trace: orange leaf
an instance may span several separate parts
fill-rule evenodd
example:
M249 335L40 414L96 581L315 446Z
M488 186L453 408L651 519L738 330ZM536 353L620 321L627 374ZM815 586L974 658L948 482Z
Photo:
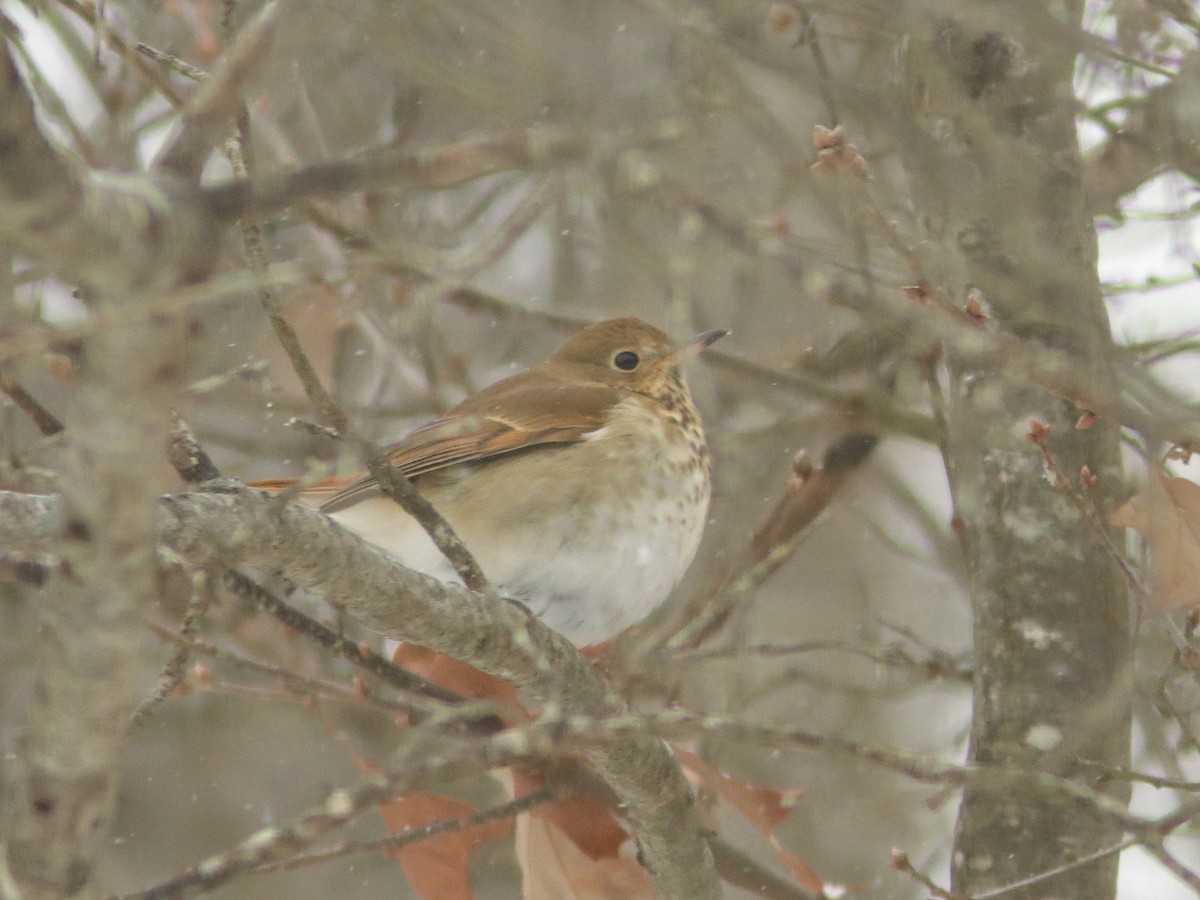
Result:
M471 699L495 699L519 708L516 689L509 682L486 674L463 662L410 643L402 643L396 649L393 655L394 662L439 685Z
M594 860L578 847L571 838L546 818L523 814L517 817L516 849L519 864L524 876L522 896L528 900L543 900L548 897L569 900L649 900L655 896L649 875L634 858L622 857Z
M422 898L429 900L473 900L474 895L470 885L469 864L472 851L479 844L504 835L513 827L510 819L480 824L428 838L394 851L414 891ZM389 834L401 834L447 818L461 818L473 814L476 810L467 804L452 798L426 792L414 792L379 807Z
M693 778L736 809L764 836L768 836L790 813L802 791L783 791L755 786L720 772L694 753L675 747L674 751L681 764Z
M592 860L617 859L622 846L629 841L630 835L610 809L598 801L584 797L570 797L540 806L531 811L532 816L548 820ZM511 772L513 793L521 797L541 787L545 780L537 774L515 768Z
M1127 502L1110 517L1111 524L1135 529L1142 534L1151 551L1151 572L1155 590L1154 607L1157 612L1200 604L1200 486L1184 478L1160 476L1151 479L1146 488Z
M818 896L825 896L829 888L820 877L801 857L783 849L777 838L772 834L768 839L780 860L789 871L798 884Z
M800 885L817 894L824 894L825 886L821 878L802 858L783 849L772 831L786 818L803 792L799 790L784 791L758 787L720 772L694 753L677 747L673 747L676 756L690 778L699 783L735 809L767 839L781 861Z

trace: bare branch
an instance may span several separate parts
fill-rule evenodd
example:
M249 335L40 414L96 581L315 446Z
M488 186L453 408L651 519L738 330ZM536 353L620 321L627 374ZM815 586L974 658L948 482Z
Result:
M278 8L275 2L268 2L241 31L233 47L222 57L220 66L203 83L184 108L181 129L174 142L165 151L157 164L161 169L196 179L212 148L230 128L242 104L242 90L246 81L262 63L275 33Z
M598 720L622 714L626 706L585 658L564 638L542 625L516 604L492 600L406 569L386 554L317 512L295 505L284 505L260 492L245 490L227 494L192 494L162 498L159 508L160 540L196 565L227 568L246 562L280 571L296 584L342 606L374 630L396 638L409 640L511 681L535 701L559 712ZM644 858L663 896L717 897L717 883L690 787L671 754L658 738L640 732L587 751L589 762L616 793L639 839ZM7 538L9 519L2 512L19 504L19 495L0 493L0 538ZM31 498L34 506L45 509L45 498Z
M1200 51L1194 51L1184 58L1175 77L1132 102L1127 120L1085 161L1083 173L1085 189L1093 214L1118 215L1120 200L1163 171L1176 171L1200 182L1200 153L1193 138L1194 126L1190 104L1200 86Z

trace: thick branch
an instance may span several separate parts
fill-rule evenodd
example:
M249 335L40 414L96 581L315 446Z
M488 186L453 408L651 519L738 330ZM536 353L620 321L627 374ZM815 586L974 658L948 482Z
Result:
M1085 162L1083 172L1085 189L1092 214L1116 215L1119 211L1119 201L1162 172L1174 170L1200 183L1200 150L1194 137L1197 127L1193 100L1200 89L1200 51L1195 51L1184 58L1177 76L1172 80L1153 89L1133 104L1125 121Z
M159 540L195 564L225 568L247 563L282 572L298 586L321 595L381 633L414 642L465 661L486 672L508 679L539 703L562 713L606 718L624 712L624 703L568 641L545 627L514 603L489 601L465 589L412 572L319 513L248 490L225 494L191 494L162 498L158 512ZM634 734L587 753L591 764L617 795L638 836L644 859L663 897L717 897L717 883L690 787L663 742L644 734ZM10 530L8 514L31 502L50 520L59 514L45 498L0 493L0 543L21 538ZM48 526L39 527L40 534L51 534Z

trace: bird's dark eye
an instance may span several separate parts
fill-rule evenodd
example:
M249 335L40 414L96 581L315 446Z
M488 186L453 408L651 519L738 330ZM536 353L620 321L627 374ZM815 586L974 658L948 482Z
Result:
M626 350L617 353L613 359L613 365L618 369L623 371L630 372L636 369L640 362L639 356L634 352Z

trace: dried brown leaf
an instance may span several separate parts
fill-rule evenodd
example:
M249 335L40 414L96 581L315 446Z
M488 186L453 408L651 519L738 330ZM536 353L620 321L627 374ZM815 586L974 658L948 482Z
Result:
M468 828L431 837L394 851L414 891L424 900L473 900L474 894L470 884L469 867L471 853L478 844L506 835L512 826L512 821L506 819L479 824ZM389 834L402 834L444 819L468 817L476 811L473 807L456 799L427 792L412 792L379 808Z
M762 788L720 772L694 753L675 747L675 753L688 776L705 787L736 810L767 839L781 861L800 885L817 894L823 894L825 889L824 881L801 857L783 849L773 833L775 828L788 816L803 791Z
M592 860L614 859L618 857L622 846L630 842L631 836L611 810L602 803L587 797L567 797L535 808L529 815L549 820ZM544 785L545 779L539 774L514 768L511 773L513 795L520 796L534 792Z
M651 880L645 869L632 857L612 857L598 860L592 858L558 827L546 818L522 814L517 821L516 849L519 864L524 876L522 897L532 900L559 898L565 900L649 900L655 896Z
M1150 548L1152 581L1154 588L1153 605L1155 610L1164 611L1200 604L1200 486L1184 478L1160 476L1151 479L1146 488L1128 501L1109 518L1112 525L1133 528L1141 533Z
M512 706L514 714L520 709L515 688L508 681L488 675L463 662L410 643L403 643L398 646L393 654L393 662L445 688L470 699L494 699Z

